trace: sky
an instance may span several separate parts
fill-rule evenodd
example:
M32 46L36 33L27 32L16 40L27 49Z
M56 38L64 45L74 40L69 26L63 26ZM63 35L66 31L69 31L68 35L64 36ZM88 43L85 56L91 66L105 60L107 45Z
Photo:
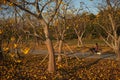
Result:
M87 11L91 13L97 14L98 13L97 4L102 0L91 0L93 1L89 0L72 0L73 6L74 4L76 8L80 8L81 4L80 6L80 2L84 2L85 6L84 4L84 8L87 7L86 10Z
M73 0L73 2L76 8L79 8L80 6L80 2L84 2L85 6L84 7L86 6L88 8L87 11L89 8L89 12L96 14L97 14L99 10L97 8L98 2L99 4L101 0L91 0L93 1L89 0Z

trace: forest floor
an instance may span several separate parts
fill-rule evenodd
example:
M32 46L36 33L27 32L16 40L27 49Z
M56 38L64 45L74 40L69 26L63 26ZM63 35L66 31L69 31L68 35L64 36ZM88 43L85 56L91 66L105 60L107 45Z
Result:
M54 73L48 73L47 68L48 59L47 54L32 54L32 53L25 55L22 59L14 60L12 59L14 58L9 58L5 60L4 60L3 64L0 65L0 80L120 80L120 62L115 59L116 57L112 50L106 46L101 46L102 50L101 55L93 54L89 54L85 55L86 52L89 52L89 47L90 49L91 45L86 45L83 47L69 46L69 48L64 48L64 51L69 52L73 51L74 52L78 54L80 53L83 55L79 56L74 56L76 55L70 56L62 56L62 58L63 58L61 63L56 62L56 72ZM35 50L39 50L39 49L43 50L47 50L46 49L45 45L43 48L43 46L41 47L36 47ZM57 55L56 54L55 58L57 62ZM54 51L57 51L57 47L56 50ZM108 56L105 56L106 55Z

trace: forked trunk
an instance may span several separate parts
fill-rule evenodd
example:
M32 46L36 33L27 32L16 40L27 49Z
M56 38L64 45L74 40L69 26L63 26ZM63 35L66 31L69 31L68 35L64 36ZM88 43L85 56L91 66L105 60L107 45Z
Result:
M59 41L59 45L58 58L58 62L61 62L62 60L62 55L61 57L62 49L63 41L61 40Z
M78 45L77 43L78 47L79 47L83 45L81 37L78 35Z
M77 36L78 40L77 46L79 47L83 45L82 41L82 37L84 32L82 34L81 32L81 36L75 27L74 29Z

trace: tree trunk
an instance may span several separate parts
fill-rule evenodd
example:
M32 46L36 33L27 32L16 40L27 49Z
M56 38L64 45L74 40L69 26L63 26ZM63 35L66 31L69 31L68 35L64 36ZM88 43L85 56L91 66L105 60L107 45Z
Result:
M49 56L48 67L48 72L50 72L51 73L56 71L55 62L55 57L53 47L53 45L49 35L49 29L48 25L44 23L45 27L44 25L44 31L46 39L46 44L48 51Z
M49 58L48 66L48 70L51 74L51 72L55 72L56 71L55 62L55 57L53 49L53 47L52 43L50 39L46 39L46 45L48 50Z
M82 41L82 37L84 32L82 34L81 32L81 36L75 27L74 30L77 36L78 40L78 42L77 46L80 47L80 44L82 46L83 45Z
M120 62L120 50L117 54L117 60L119 60Z
M119 60L120 62L120 52L119 48L115 49L114 50L114 51L117 56L116 60Z
M58 62L61 62L62 60L62 55L61 57L62 49L63 41L61 40L60 39L59 44L58 57Z
M78 38L78 47L79 47L83 45L81 37L78 35L77 34Z

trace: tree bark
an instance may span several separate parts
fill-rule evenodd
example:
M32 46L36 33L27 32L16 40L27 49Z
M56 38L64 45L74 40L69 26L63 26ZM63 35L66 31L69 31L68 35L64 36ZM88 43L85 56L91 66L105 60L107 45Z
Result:
M116 48L114 48L115 53L117 56L116 60L120 61L120 51L118 47Z
M117 60L120 61L120 50L117 54Z
M49 73L54 72L56 71L55 62L55 57L52 43L50 39L46 39L46 44L48 51L49 56L48 67L48 72L51 72Z
M45 41L48 51L49 56L48 67L48 72L50 72L51 73L56 71L55 62L55 58L53 46L52 42L49 35L49 27L45 22L44 25L44 32L46 39L46 41ZM43 20L42 22L44 22Z
M115 52L117 56L116 60L120 61L120 51L116 50Z
M80 34L75 27L74 30L77 36L78 40L77 46L80 47L80 44L82 46L83 45L82 41L82 37L84 32L83 33L82 32L80 36Z
M82 38L78 35L77 34L78 38L78 46L79 48L81 44L81 47L83 45L82 40Z
M60 39L59 44L58 57L58 62L61 62L62 60L62 55L61 57L62 49L63 41L61 40Z

